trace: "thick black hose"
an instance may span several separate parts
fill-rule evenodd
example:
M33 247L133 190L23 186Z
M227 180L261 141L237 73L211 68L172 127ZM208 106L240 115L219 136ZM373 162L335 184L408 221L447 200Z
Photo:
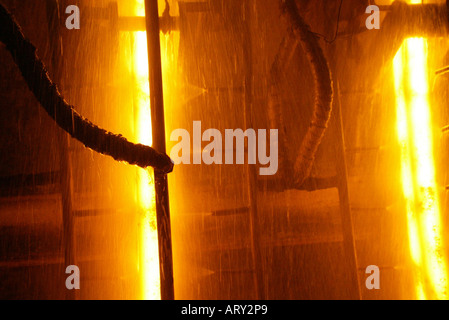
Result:
M294 164L293 187L300 187L310 175L315 156L328 125L332 110L333 92L331 74L327 61L315 35L311 32L310 28L300 15L298 9L294 0L280 0L281 4L281 9L292 26L291 31L300 43L309 60L314 78L315 94L314 112L307 132L303 140ZM276 60L272 70L272 77L280 74L280 62ZM285 41L290 42L296 40L290 34ZM287 48L290 46L284 43L280 48ZM275 87L272 87L274 93L277 92ZM284 53L277 56L287 56ZM274 98L279 100L279 97Z
M67 103L59 92L57 87L51 80L43 63L36 54L36 49L31 42L24 37L20 27L9 12L0 3L0 41L4 43L20 70L29 88L41 105L53 120L66 132L89 148L104 155L108 155L119 161L124 161L144 168L150 166L164 173L172 172L174 164L171 159L165 154L160 153L148 146L132 143L119 134L114 134L99 127L83 117L72 106Z

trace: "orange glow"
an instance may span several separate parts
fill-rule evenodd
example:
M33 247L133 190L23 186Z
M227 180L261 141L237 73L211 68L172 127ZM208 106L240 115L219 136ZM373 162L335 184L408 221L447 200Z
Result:
M157 228L156 214L155 207L155 193L153 181L153 172L138 168L138 199L140 208L143 210L143 217L141 223L141 260L140 267L142 271L142 298L148 300L156 300L160 299L160 283ZM151 116L149 94L148 57L146 31L133 32L134 40L133 70L138 89L136 103L138 112L137 121L137 139L140 143L151 146L152 142ZM145 10L144 0L137 0L135 6L135 16L145 16Z
M405 40L394 59L394 67L396 98L398 139L401 147L402 177L403 191L407 213L409 243L411 257L415 267L416 293L417 299L447 299L447 271L446 262L442 254L442 236L439 199L435 176L435 167L431 117L428 93L427 40L422 38L410 38Z
M157 300L161 299L160 290L159 255L158 248L157 223L155 204L154 174L152 170L146 170L138 168L138 189L137 196L138 204L143 213L140 238L141 246L139 268L142 272L142 298L146 300ZM151 146L153 141L152 137L149 80L147 36L145 31L132 32L133 51L132 64L131 68L137 89L134 100L137 112L136 125L136 140L140 143ZM176 92L176 87L178 71L176 67L177 55L177 49L179 41L179 32L174 31L167 35L161 34L161 55L164 97L164 104L166 109L174 103L172 95ZM134 10L132 15L141 17L145 16L145 5L144 0L133 0ZM159 5L164 9L164 1L159 0ZM170 13L176 15L176 11Z

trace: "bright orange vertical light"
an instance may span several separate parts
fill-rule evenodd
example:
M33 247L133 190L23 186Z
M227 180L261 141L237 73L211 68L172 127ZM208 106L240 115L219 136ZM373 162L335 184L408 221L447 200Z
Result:
M407 38L394 58L394 69L396 98L398 139L401 147L402 179L403 192L406 203L409 242L411 258L415 266L416 284L416 294L419 299L447 299L447 269L441 241L442 237L439 199L435 175L435 167L431 115L428 92L427 47L427 40L422 38Z
M159 265L158 246L157 227L155 205L155 193L153 181L153 173L139 168L138 175L138 193L139 205L143 212L143 217L141 223L141 260L140 267L142 271L142 299L155 300L160 299L160 282ZM137 140L141 143L149 146L152 144L151 123L151 115L149 95L148 56L146 31L139 31L133 33L134 39L133 71L137 85L137 108L138 112L137 121ZM145 16L145 11L144 0L136 0L134 12L136 16Z

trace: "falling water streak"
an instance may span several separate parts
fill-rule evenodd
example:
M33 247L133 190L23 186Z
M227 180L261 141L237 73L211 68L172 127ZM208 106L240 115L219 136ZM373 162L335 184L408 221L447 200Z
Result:
M422 38L407 38L394 58L394 67L396 98L398 139L401 147L402 175L403 192L406 203L409 242L411 258L415 265L416 293L418 299L434 298L441 299L447 298L447 271L444 259L441 254L441 227L439 201L435 177L435 164L433 156L433 139L431 131L431 120L428 93L427 66L427 40Z

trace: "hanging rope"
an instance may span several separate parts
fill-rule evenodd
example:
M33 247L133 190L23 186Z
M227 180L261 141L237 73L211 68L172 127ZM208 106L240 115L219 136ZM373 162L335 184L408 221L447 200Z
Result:
M82 116L70 105L64 100L57 87L51 80L43 63L36 54L36 49L31 42L25 38L20 27L9 12L0 3L0 41L6 45L6 49L10 52L29 88L41 105L52 119L66 132L92 150L111 157L118 161L124 161L144 168L149 166L164 173L170 173L173 169L173 163L167 155L160 153L148 146L131 143L121 135L109 132L97 126Z
M282 42L280 50L276 58L271 71L272 83L270 90L270 105L276 109L280 106L280 97L279 88L274 84L281 74L281 61L290 55L289 50L294 50L296 41L299 41L310 63L314 79L315 91L315 99L313 116L306 134L303 140L294 164L294 171L292 185L296 188L301 186L310 175L315 156L328 125L332 109L333 92L331 75L327 61L315 35L311 32L310 28L300 15L298 9L294 0L280 0L282 13L286 16L292 27L290 32L286 39ZM283 125L283 118L271 111L273 117L279 119L282 127Z

